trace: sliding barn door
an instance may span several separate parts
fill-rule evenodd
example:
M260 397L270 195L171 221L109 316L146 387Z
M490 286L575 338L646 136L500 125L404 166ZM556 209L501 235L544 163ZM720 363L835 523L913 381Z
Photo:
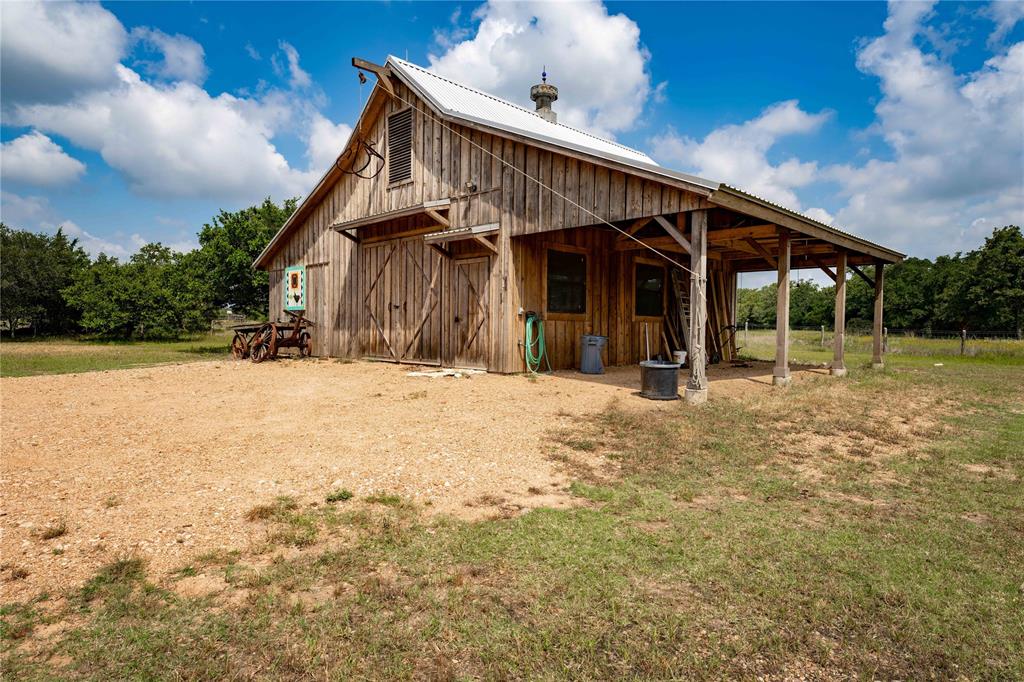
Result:
M398 361L400 350L397 337L400 329L399 313L402 307L393 302L392 293L396 286L401 268L397 266L396 254L399 246L395 241L381 244L363 247L360 262L365 320L362 329L362 340L365 357Z
M445 348L446 362L457 367L487 369L489 355L489 289L490 257L451 260L449 281L446 293L446 344Z
M363 247L362 270L365 321L363 327L364 355L369 358L423 364L441 364L442 291L445 265L444 258L419 240L389 242Z
M401 260L402 275L400 289L393 294L394 299L401 302L401 360L406 362L441 365L441 298L444 264L444 257L419 239L401 242L398 247Z

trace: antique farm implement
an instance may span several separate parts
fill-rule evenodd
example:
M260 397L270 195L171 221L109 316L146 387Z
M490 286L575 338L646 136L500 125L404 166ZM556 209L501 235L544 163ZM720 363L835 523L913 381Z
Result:
M312 340L308 328L314 326L314 322L303 317L301 311L297 312L287 310L284 312L292 318L291 323L272 322L256 325L240 325L233 328L235 334L230 346L232 357L239 359L250 358L255 364L270 358L276 358L279 349L291 347L298 348L300 357L309 357L312 352Z

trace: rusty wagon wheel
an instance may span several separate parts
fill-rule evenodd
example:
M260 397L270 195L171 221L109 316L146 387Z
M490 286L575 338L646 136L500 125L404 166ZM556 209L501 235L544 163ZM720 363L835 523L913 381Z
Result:
M259 329L254 335L250 346L251 362L258 363L262 362L269 356L272 342L275 332L274 328L271 324L266 324Z
M300 357L310 357L312 354L313 347L310 333L303 331L299 337L299 353Z
M233 359L238 360L242 360L249 357L249 345L244 335L238 332L236 332L230 346L230 352Z

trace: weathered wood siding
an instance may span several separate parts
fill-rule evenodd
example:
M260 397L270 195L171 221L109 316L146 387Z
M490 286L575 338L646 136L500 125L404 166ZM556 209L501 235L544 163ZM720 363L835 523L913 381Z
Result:
M422 239L409 230L427 231L432 227L426 216L415 216L359 230L367 245L359 246L331 229L330 225L418 205L431 200L450 199L449 219L452 228L498 222L497 255L470 241L450 245L454 255L464 257L488 256L485 266L475 266L467 282L489 273L485 297L489 302L486 340L488 369L505 372L522 371L522 322L517 309L543 308L532 287L542 263L537 249L517 242L523 235L543 235L543 239L582 243L603 254L594 275L612 282L632 253L604 253L597 242L615 237L600 230L565 231L605 220L620 221L701 207L705 201L696 195L568 155L548 151L470 127L442 123L404 85L398 84L399 97L414 104L413 180L388 187L386 168L371 180L343 174L275 252L270 265L270 318L281 317L281 274L288 265L306 264L312 317L315 322L315 354L339 357L358 357L381 350L367 347L372 323L365 300L368 277L375 263L366 256L369 248L392 235L405 239ZM618 319L615 297L626 295L603 280L587 322L561 322L549 328L549 337L555 339L559 363L569 366L578 361L578 336L584 330L616 335L608 363L634 362L641 342L636 325ZM386 116L409 105L386 96L378 88L374 94L377 116L363 123L363 136L386 155ZM440 285L443 296L452 296L452 268L446 264ZM660 330L651 325L652 346L659 344ZM552 187L550 192L525 176L523 172ZM443 317L439 323L446 330L451 321ZM446 343L455 337L445 330Z
M553 369L579 367L582 334L595 334L609 337L602 359L607 366L636 363L645 358L645 324L649 332L652 355L658 354L661 347L662 322L634 319L634 268L639 259L644 262L651 260L638 251L613 251L617 233L599 228L581 228L512 239L511 247L517 275L515 288L512 294L516 313L520 305L526 311L537 311L545 320L546 347ZM583 249L587 257L587 311L583 316L547 315L544 297L546 284L545 251L561 245ZM513 331L516 351L512 371L525 371L522 347L525 319L517 315Z

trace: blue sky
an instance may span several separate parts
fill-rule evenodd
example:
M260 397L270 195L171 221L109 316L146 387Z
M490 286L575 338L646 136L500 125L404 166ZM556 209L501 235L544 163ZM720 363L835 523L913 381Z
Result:
M564 120L646 151L662 164L739 186L849 230L922 257L976 247L993 228L1024 216L1024 3L597 3L263 3L4 4L2 19L2 217L9 225L50 231L63 224L91 250L126 255L148 240L184 249L194 245L196 231L220 209L235 210L270 195L277 200L307 192L341 147L365 97L349 61L353 55L381 62L389 52L529 106L528 89L544 65L562 94L556 108Z

